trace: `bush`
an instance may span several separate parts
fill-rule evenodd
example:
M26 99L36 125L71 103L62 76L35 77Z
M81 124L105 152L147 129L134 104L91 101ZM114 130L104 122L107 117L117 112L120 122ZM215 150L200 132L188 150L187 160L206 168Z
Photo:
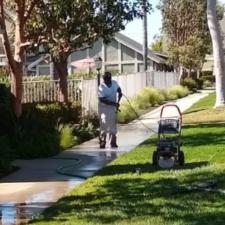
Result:
M0 177L5 174L11 171L12 171L11 161L14 159L15 155L15 154L10 147L10 141L8 137L6 136L0 136L0 157Z
M36 158L47 157L52 156L56 154L61 150L60 145L60 136L59 132L56 131L52 132L39 131L35 136L27 134L22 135L22 137L18 138L17 137L15 141L14 139L14 147L20 158Z
M207 80L205 82L204 80L203 86L204 88L209 87L213 86L212 85L212 82L211 82Z
M206 81L214 82L215 80L215 76L211 75L206 75L208 76L201 76L200 78L203 82Z
M135 99L137 106L138 104L139 109L146 109L150 107L151 106L159 105L163 103L165 101L165 97L164 96L160 90L155 88L145 88L139 93Z
M80 122L81 116L81 105L77 104L65 105L67 104L61 103L53 103L49 104L37 104L37 106L33 105L31 105L31 108L36 107L39 111L40 114L42 114L41 118L50 121L55 124L60 123L64 124L69 123L78 123L79 120Z
M168 90L162 89L160 91L164 99L164 101L170 100L169 99L169 95Z
M147 90L149 94L149 99L151 106L154 106L162 104L165 100L165 98L161 91L159 89L153 88L148 88Z
M62 128L60 131L60 146L62 149L66 149L73 146L75 143L74 137L73 134L73 130L71 126L67 125L63 127Z
M195 92L197 89L197 85L196 81L191 78L185 78L182 83L183 86L189 88L187 89L193 92Z
M175 100L175 99L184 97L188 95L189 93L188 89L187 88L180 85L175 85L177 86L174 86L168 90L168 96L169 100Z
M118 122L123 124L124 123L130 122L131 121L137 118L137 114L139 114L140 108L139 110L139 105L136 104L138 103L134 100L132 100L131 99L130 104L128 102L122 103L120 107L120 111L118 113Z
M203 87L203 83L204 83L202 79L198 78L200 79L196 79L197 87L197 89L202 89Z

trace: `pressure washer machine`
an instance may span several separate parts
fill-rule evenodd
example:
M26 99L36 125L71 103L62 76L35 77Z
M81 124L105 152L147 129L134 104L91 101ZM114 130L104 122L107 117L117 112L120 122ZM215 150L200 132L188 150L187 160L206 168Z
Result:
M183 151L181 151L181 134L182 120L182 116L181 112L179 108L176 104L166 104L162 106L161 110L158 130L158 134L157 147L152 156L152 162L154 166L158 166L162 168L171 168L175 165L184 165L185 160ZM175 109L176 115L168 116L164 116L169 112L170 115L172 110L173 112Z

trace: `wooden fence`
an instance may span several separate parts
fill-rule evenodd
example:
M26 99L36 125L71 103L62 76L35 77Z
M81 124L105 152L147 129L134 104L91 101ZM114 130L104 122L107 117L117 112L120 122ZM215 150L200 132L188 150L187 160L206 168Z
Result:
M113 79L117 80L122 89L123 93L128 97L132 97L145 87L155 87L161 89L166 89L171 87L179 83L179 75L175 73L171 72L171 73L155 71L149 72L115 76ZM59 101L60 97L59 85L59 81L47 80L38 81L32 80L28 80L23 82L23 86L24 90L23 95L23 103L42 102L55 102ZM82 108L86 111L97 111L97 105L98 101L97 92L97 79L81 80L76 80L68 79L68 93L69 101L74 102L78 102L78 101L82 103Z
M43 80L41 81L24 81L23 84L23 103L45 102L55 102L59 101L60 97L59 85L59 81L49 80ZM69 101L73 102L76 101L81 101L81 80L68 80L68 93Z

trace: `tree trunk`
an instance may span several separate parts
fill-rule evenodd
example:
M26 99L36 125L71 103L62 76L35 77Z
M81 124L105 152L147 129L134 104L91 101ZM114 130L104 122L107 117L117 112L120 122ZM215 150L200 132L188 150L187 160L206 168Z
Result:
M24 64L15 62L15 70L13 71L11 71L11 100L13 109L16 116L18 119L22 114L22 96L23 90L22 81L23 69L23 65Z
M19 118L22 114L22 95L23 89L22 85L23 67L23 55L24 51L22 47L21 48L21 44L23 41L23 36L21 32L19 19L17 18L15 22L15 28L14 57L13 56L7 32L3 32L3 43L10 69L11 75L11 99L12 107L17 118ZM2 22L3 29L6 31L5 24L6 23Z
M67 66L67 61L62 62L54 61L54 65L57 71L60 81L60 102L68 103L68 90L67 85L68 87L67 82L68 73Z
M215 75L216 81L216 100L215 107L224 106L225 104L225 72L223 46L219 25L216 15L216 2L218 1L212 0L207 0L207 17L209 29L212 41L213 48L214 68Z
M188 74L188 78L191 78L191 69L190 68L187 70Z
M181 65L178 67L179 79L179 84L181 84L183 80L184 73L183 72L183 67Z
M143 57L144 71L146 72L148 69L148 38L147 27L148 29L147 24L147 20L146 3L147 3L146 0L143 0Z

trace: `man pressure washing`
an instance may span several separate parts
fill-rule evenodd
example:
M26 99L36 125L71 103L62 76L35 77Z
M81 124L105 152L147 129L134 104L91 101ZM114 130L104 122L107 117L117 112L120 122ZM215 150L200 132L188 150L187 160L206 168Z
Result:
M98 92L99 102L99 106L100 128L100 132L99 136L100 148L105 148L106 145L107 135L108 134L109 141L111 148L116 148L118 147L116 133L117 135L117 112L119 107L119 103L122 96L122 92L121 89L118 84L115 80L112 80L112 76L110 72L105 72L103 76L103 81L99 86Z

